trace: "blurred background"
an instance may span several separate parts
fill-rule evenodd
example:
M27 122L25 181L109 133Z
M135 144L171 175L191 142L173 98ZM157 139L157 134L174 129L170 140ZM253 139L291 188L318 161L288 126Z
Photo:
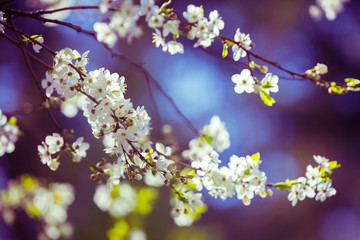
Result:
M163 187L152 214L147 218L145 230L149 239L310 239L319 240L360 239L360 173L359 149L360 145L360 93L351 93L341 96L328 94L326 89L319 88L309 81L280 80L278 93L272 95L277 102L272 108L265 106L257 94L235 94L231 75L242 72L245 62L234 64L221 58L222 45L216 40L211 49L217 56L198 48L194 50L192 42L184 39L185 53L173 56L158 49L151 43L151 30L144 26L144 35L130 44L123 40L116 44L115 49L146 68L157 80L187 118L199 129L209 122L212 115L219 115L226 125L231 137L231 147L219 156L225 166L232 154L240 156L261 152L261 169L267 174L269 183L304 176L308 164L316 165L312 155L321 155L338 162L343 166L334 172L332 179L338 194L322 203L310 198L300 202L293 208L287 198L287 192L274 190L274 195L265 199L255 198L247 208L236 198L224 201L212 198L204 191L203 196L209 208L200 221L191 227L181 228L175 225L169 214L169 189ZM194 1L174 0L172 5L180 16L188 4L203 5L206 17L213 10L217 9L225 22L225 28L220 34L233 38L237 28L249 34L255 46L254 52L298 73L313 68L318 62L327 64L330 69L324 80L342 82L347 77L360 78L360 2L354 0L345 5L345 11L339 15L335 21L313 21L308 13L308 7L315 2L311 0L267 0L216 1L212 0ZM57 130L45 111L37 110L42 100L25 64L20 50L5 39L0 38L0 109L6 114L15 115L23 135L19 138L15 151L0 158L0 189L6 187L8 180L26 172L51 181L69 182L75 186L75 201L69 208L69 219L75 226L74 239L105 239L105 231L115 223L111 217L99 210L92 201L96 183L88 179L91 173L85 164L76 164L65 158L56 172L43 165L38 158L36 146L48 135ZM160 120L153 123L154 127L170 123L183 151L190 140L196 137L167 101L155 87L151 88L156 100L156 106L149 101L148 86L141 73L126 63L112 57L106 49L90 37L61 26L49 28L34 20L21 17L14 17L15 26L30 34L42 34L47 45L55 51L69 47L82 53L90 49L88 71L103 67L126 77L128 88L126 97L133 99L134 106L144 105L152 117L158 108ZM64 128L74 128L76 136L83 136L90 144L89 161L96 163L104 156L101 141L94 139L87 121L80 113L71 120L55 110L55 115ZM35 237L36 230L27 219L18 221L13 228L9 228L0 219L0 239L31 239ZM103 20L95 10L79 10L72 12L66 20L91 31L94 22ZM7 5L12 8L34 10L25 7L25 1L17 0ZM32 64L40 80L44 78L46 69L36 64ZM42 49L39 55L45 62L52 64L51 55ZM99 1L93 0L75 1L80 5L97 5ZM269 71L287 78L291 77L270 67ZM159 129L154 129L154 135L158 133Z

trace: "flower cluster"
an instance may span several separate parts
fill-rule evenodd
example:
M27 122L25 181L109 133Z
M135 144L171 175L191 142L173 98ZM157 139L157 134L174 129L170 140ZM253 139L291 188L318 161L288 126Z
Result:
M157 142L154 147L148 139L150 131L150 118L143 106L134 108L130 99L125 99L124 94L126 89L125 78L115 73L112 74L103 68L96 70L87 73L86 68L88 51L81 55L77 51L67 48L60 51L55 55L53 67L46 74L46 79L42 80L42 85L45 90L48 97L52 95L55 89L62 99L70 99L78 96L79 92L87 97L84 101L82 108L92 129L94 136L98 138L106 136L106 140L105 153L118 156L118 161L114 164L109 163L102 165L98 165L98 169L93 169L108 179L108 185L111 190L114 186L120 184L120 178L125 177L124 172L128 168L131 172L131 178L141 180L144 176L146 184L157 186L163 185L169 182L173 177L175 169L174 162L170 159L171 153L171 149ZM46 142L39 149L42 161L55 170L58 165L57 159L53 159L51 155L55 153L48 151L48 146L52 144ZM73 145L72 153L74 154L73 160L76 161L85 156L88 145L83 145L82 138L77 140ZM59 142L62 146L63 142L59 138Z
M127 183L117 184L111 191L104 185L97 186L96 191L94 197L94 201L97 206L103 211L108 212L111 216L116 217L122 217L127 215L136 207L137 199L136 191Z
M4 24L3 26L2 22L5 22L6 19L4 17L4 12L0 11L0 31L1 33L5 33L4 28Z
M104 185L97 186L93 199L95 203L102 211L107 212L114 218L117 220L113 228L109 230L107 234L109 239L123 239L127 236L129 237L125 239L146 239L145 233L135 225L136 226L130 226L132 225L131 221L127 222L125 218L136 214L138 219L151 213L154 200L156 200L159 194L157 189L146 187L136 189L127 183L121 183L113 188L111 191ZM121 228L121 233L117 230Z
M194 47L201 46L205 48L210 47L215 37L219 35L220 31L224 28L224 22L219 15L217 10L212 11L209 15L209 20L204 16L202 7L198 7L191 4L187 6L187 11L183 13L184 18L190 23L190 28L187 33L187 37L192 40L197 39L196 44L195 42Z
M118 37L123 38L127 38L129 43L134 37L138 37L142 34L142 30L137 24L137 22L141 16L145 16L148 21L149 25L157 26L158 22L163 21L158 13L159 11L159 7L155 6L153 0L141 0L140 5L134 4L132 0L126 0L121 3L117 1L102 0L100 4L100 9L102 13L108 12L109 8L116 9L118 10L109 16L109 23L102 22L98 22L94 24L94 29L97 34L97 38L100 42L104 42L111 47L116 43Z
M64 139L61 135L57 133L53 133L53 135L50 135L45 138L45 141L42 142L42 145L38 145L38 153L42 163L47 164L50 169L54 171L58 168L60 164L58 160L60 156L61 151L65 149ZM89 144L83 141L83 137L80 137L73 143L71 147L67 147L72 156L72 160L75 162L79 162L82 158L86 157L86 152L89 148ZM56 158L52 156L56 154Z
M288 196L289 201L291 201L293 206L295 206L298 200L301 201L305 199L306 197L311 198L315 198L315 200L325 201L327 198L332 196L336 194L336 190L332 187L331 188L332 182L330 178L332 171L339 166L335 161L331 162L326 158L318 155L314 155L314 159L318 164L317 168L310 165L307 166L306 171L305 177L301 177L296 180L293 180L290 184L291 186L289 190L290 192Z
M261 81L257 79L249 69L243 69L240 74L234 74L231 79L235 84L234 89L236 93L240 94L244 92L251 93L260 94L261 99L263 100L265 104L271 106L276 101L269 96L270 92L278 92L279 90L278 85L279 77L271 73L267 73Z
M29 217L39 221L42 225L42 230L39 234L38 239L51 239L55 240L61 238L71 238L73 234L73 229L71 224L67 220L67 212L68 206L74 201L74 193L73 188L70 184L60 183L52 183L47 186L42 181L28 175L22 175L19 180L10 180L7 189L0 191L0 211L2 214L4 221L11 226L15 220L16 210L24 210Z
M199 219L200 215L206 211L206 206L202 200L202 193L195 193L188 185L184 185L181 190L174 187L173 190L175 194L173 198L170 200L170 204L174 206L171 211L171 216L174 220L175 224L179 226L189 226L193 224L193 222Z
M316 5L311 5L309 8L309 13L312 18L316 20L320 20L322 17L323 12L325 13L325 17L329 20L332 21L336 19L338 13L339 14L343 9L343 5L348 2L350 2L350 0L316 0Z
M230 159L228 166L219 167L220 162L218 153L214 149L214 148L221 152L231 145L230 144L225 126L217 117L213 117L210 125L205 126L206 134L210 134L191 140L189 144L190 149L183 152L183 156L191 161L191 167L196 169L196 175L191 180L192 184L196 184L196 188L199 192L204 188L208 190L210 195L216 198L219 197L224 200L231 197L236 194L238 199L242 200L245 205L249 205L255 194L264 197L273 193L269 190L265 189L266 178L265 173L259 170L260 160L260 154L255 154L251 156L241 157L233 155Z
M11 117L8 121L7 116L3 115L1 108L0 110L0 157L4 155L6 153L12 153L15 149L15 143L16 143L18 139L18 135L20 135L20 131L17 125L16 124L16 117Z
M190 40L197 40L193 47L204 46L202 47L209 47L215 38L224 27L224 23L217 10L210 12L208 20L204 15L202 7L198 7L191 4L187 6L187 11L183 12L183 16L187 20L187 24L183 24L176 14L171 9L166 7L170 4L170 0L160 7L154 4L154 0L141 0L139 5L134 4L131 0L126 0L121 4L111 1L103 0L100 5L100 9L102 13L108 12L109 8L118 10L110 16L109 23L101 22L94 23L94 29L97 34L97 39L101 42L103 42L112 47L118 38L127 38L129 42L135 37L140 36L142 32L137 23L140 17L144 16L149 27L156 30L153 34L153 41L157 48L161 46L163 51L168 51L170 54L183 53L184 49L182 44L176 40L180 33L185 33ZM171 32L173 40L165 41ZM184 30L180 30L183 26Z

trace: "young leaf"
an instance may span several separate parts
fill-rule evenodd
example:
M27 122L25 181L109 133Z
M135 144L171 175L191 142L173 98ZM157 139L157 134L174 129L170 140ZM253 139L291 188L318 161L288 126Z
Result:
M262 90L261 89L260 96L264 103L265 104L268 106L272 106L276 101L271 97L270 96L266 91Z

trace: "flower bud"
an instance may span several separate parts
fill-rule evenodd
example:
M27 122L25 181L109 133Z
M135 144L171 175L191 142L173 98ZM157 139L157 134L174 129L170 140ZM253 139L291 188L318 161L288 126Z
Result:
M268 73L268 67L265 65L261 65L260 67L260 71L265 74Z
M317 64L314 68L314 69L316 72L316 74L318 74L322 75L327 73L328 72L328 68L327 65L320 63L322 64L318 63Z

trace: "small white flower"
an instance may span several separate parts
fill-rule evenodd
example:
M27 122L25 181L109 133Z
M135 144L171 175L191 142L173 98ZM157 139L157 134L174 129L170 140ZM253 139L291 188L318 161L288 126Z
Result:
M301 184L295 184L291 186L291 188L290 192L288 196L288 200L292 202L292 206L295 206L298 200L302 201L303 200L304 200L306 196L305 192L304 192Z
M333 172L332 171L330 167L329 159L326 158L322 156L318 155L314 155L313 157L316 162L317 162L322 169L323 167L325 171L329 173Z
M305 176L307 177L309 185L312 187L314 187L318 185L322 180L320 176L320 172L318 168L314 167L313 167L310 165L308 165L306 169L306 173Z
M255 81L249 69L245 69L239 74L234 74L231 79L236 84L234 88L235 92L239 94L243 93L244 91L248 93L250 93L254 92L254 89Z
M241 33L239 27L236 31L234 38L234 41L238 44L235 44L232 46L233 56L234 61L238 61L241 57L245 57L247 54L245 50L250 50L252 42L249 34L245 35L244 33Z
M152 41L155 45L157 47L162 46L162 51L167 51L168 47L166 43L165 42L164 38L161 34L160 30L156 29L155 28L155 33L153 33L153 41Z
M190 194L192 195L188 196L188 206L191 210L192 212L196 212L196 208L202 206L203 206L203 201L201 200L202 194L203 193L196 193L194 194Z
M215 115L211 118L210 123L210 124L205 126L203 131L204 133L212 138L212 143L215 149L220 153L229 148L230 146L230 135L227 130L224 122L221 121L219 117Z
M216 36L218 36L221 29L222 30L224 27L224 22L219 15L217 10L213 10L215 11L210 12L209 17L209 21L210 27L213 32Z
M330 197L336 194L336 189L332 187L331 188L332 182L332 180L328 180L330 181L320 183L317 187L317 190L318 192L315 199L318 200L322 201L322 202L326 200L326 198Z
M48 151L52 154L54 154L60 151L61 148L64 144L64 140L61 135L57 133L53 133L52 137L51 135L50 135L45 138L45 142L48 146Z
M95 32L97 33L97 40L105 43L110 46L108 47L113 47L116 41L117 41L117 37L113 30L105 23L100 22L96 22L93 27Z
M177 20L170 20L166 22L163 26L163 33L164 37L168 36L170 32L171 33L174 35L175 35L179 33L179 29L180 21L176 19Z
M179 42L175 41L170 41L167 43L168 51L171 55L173 55L177 53L182 53L180 54L184 53L184 49L183 45Z
M261 81L261 85L263 86L263 90L267 92L267 93L272 92L278 92L279 90L278 83L279 79L277 75L272 75L272 73L267 73L263 79Z
M43 79L41 83L41 84L43 88L46 92L46 96L49 97L50 97L53 92L54 88L53 83L54 80L52 76L47 72L46 73L46 79Z
M183 13L184 18L188 20L190 24L191 23L194 23L198 21L203 18L203 9L201 7L197 7L192 4L191 4L187 6L187 11Z
M154 28L159 28L163 26L164 19L161 15L155 14L157 15L153 15L149 18L148 25L149 27Z
M82 158L86 157L86 152L89 148L91 146L87 143L82 141L85 139L83 137L79 137L72 145L72 147L74 151L73 159L71 159L75 162L79 162L81 159Z
M159 8L158 6L154 4L154 0L141 0L140 3L140 13L141 15L145 15L146 16L145 18L147 22L151 16L159 13Z
M42 46L36 43L32 42L33 46L33 49L36 53L40 53L39 52L42 47ZM39 37L34 40L36 40L40 43L44 43L44 38L41 36L39 36Z
M172 151L170 147L168 147L170 146L166 147L162 144L157 142L155 146L155 147L157 151L165 156L171 156Z
M42 142L42 145L38 145L38 153L40 157L40 159L43 164L47 164L50 169L54 171L57 170L58 167L60 163L56 160L58 159L53 159L50 152L49 153L48 145L44 142Z

